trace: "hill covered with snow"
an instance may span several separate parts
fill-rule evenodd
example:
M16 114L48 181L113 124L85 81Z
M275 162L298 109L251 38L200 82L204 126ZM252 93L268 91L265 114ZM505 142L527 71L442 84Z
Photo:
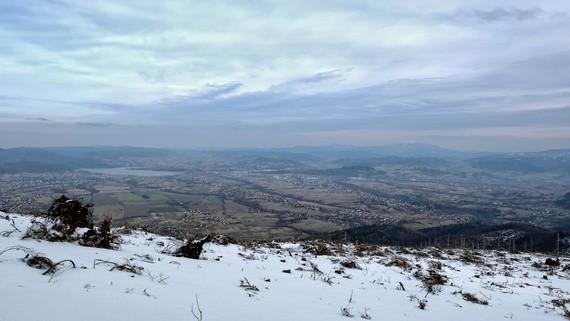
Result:
M28 216L0 212L0 321L117 321L266 320L343 320L352 319L393 320L564 320L564 305L570 306L570 259L563 258L557 263L540 254L487 251L445 250L435 248L417 249L322 243L268 243L253 245L207 243L199 260L172 256L172 250L182 245L181 241L140 231L122 231L119 249L113 250L81 246L75 242L51 242L33 239L22 239L33 218ZM40 260L30 258L50 258L47 265Z

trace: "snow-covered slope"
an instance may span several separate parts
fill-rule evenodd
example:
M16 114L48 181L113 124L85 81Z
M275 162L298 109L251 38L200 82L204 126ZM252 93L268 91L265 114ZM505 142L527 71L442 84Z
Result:
M308 253L298 244L276 244L251 248L234 245L207 244L201 260L195 260L162 254L162 249L178 244L170 238L139 232L123 235L120 251L84 247L74 244L20 239L32 219L26 216L0 213L0 251L13 246L29 248L54 260L72 259L77 266L74 270L69 264L63 264L53 276L42 274L43 270L32 268L23 262L24 253L16 249L0 254L0 321L91 321L114 320L119 321L196 320L191 311L193 306L198 316L197 298L205 320L324 320L345 320L350 317L341 315L342 307L357 320L365 313L375 320L529 320L564 320L561 308L553 305L552 300L570 298L570 271L559 268L552 273L532 266L533 262L543 263L547 257L538 255L485 252L479 256L461 251L417 250L401 250L393 248L373 248L376 255L352 256L351 246L343 246L344 255L316 256ZM448 282L429 294L421 280L430 267L437 270L438 262L443 266L437 273L446 277ZM111 269L113 265L96 260L125 263L144 268L141 275ZM464 300L466 292L489 304L483 305ZM341 268L340 263L352 259L361 269ZM481 258L486 264L468 263L472 258ZM240 286L240 282L251 284L256 290ZM409 269L398 266L404 261L410 265ZM424 310L419 308L420 301L427 303ZM562 265L570 263L569 259L564 259Z

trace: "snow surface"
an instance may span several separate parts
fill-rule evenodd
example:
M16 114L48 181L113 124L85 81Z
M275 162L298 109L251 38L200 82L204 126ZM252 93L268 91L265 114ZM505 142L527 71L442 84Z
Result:
M20 239L32 219L28 216L0 213L0 232L9 232L0 237L0 251L11 246L25 246L56 261L71 258L77 265L77 269L65 264L53 277L41 274L45 271L30 267L22 261L24 252L10 251L0 255L0 321L121 321L196 320L191 312L192 304L197 314L196 295L203 313L203 320L312 320L348 320L340 311L344 306L358 320L365 311L375 320L529 320L564 320L561 309L553 306L552 299L570 298L570 274L559 270L543 278L547 273L531 266L533 262L545 262L545 255L486 252L482 254L491 267L467 263L457 259L462 252L445 253L442 259L414 254L396 253L400 249L383 247L378 249L386 255L357 257L350 254L350 246L345 246L346 256L356 261L362 269L345 269L343 274L334 273L345 256L315 256L303 251L300 244L284 243L254 248L230 245L207 244L201 260L174 257L160 252L166 247L180 244L173 239L139 231L123 236L119 251L85 247L75 244ZM436 294L429 294L412 272L420 270L425 274L430 260L443 263L442 273L450 279ZM112 265L102 264L94 265L95 259L143 266L144 272L140 275L110 269ZM384 265L397 256L405 257L414 269L408 272L400 267ZM489 301L488 306L465 301L458 291L468 292ZM244 277L260 291L247 290L239 285ZM418 300L428 300L424 311L418 308ZM324 274L312 272L311 264L318 267ZM12 219L20 232L16 231L11 224ZM291 269L291 274L283 273L284 269ZM406 290L399 289L400 281ZM566 257L562 264L570 263Z

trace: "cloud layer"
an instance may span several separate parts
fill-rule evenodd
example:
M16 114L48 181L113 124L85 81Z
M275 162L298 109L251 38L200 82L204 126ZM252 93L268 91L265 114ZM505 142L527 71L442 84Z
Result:
M570 41L570 4L566 1L507 0L498 4L493 1L339 1L164 1L160 2L118 1L25 0L0 2L0 145L116 144L120 134L125 144L181 147L204 146L274 146L335 143L374 144L411 140L482 149L534 149L570 146Z

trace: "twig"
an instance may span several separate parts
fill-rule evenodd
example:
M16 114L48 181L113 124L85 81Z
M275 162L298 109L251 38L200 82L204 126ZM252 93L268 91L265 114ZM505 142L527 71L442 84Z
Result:
M73 268L77 268L76 267L75 263L71 260L70 259L66 259L58 262L54 264L47 270L42 274L45 275L51 273L53 273L48 281L48 282L52 282L51 281L55 276L57 271L56 268L57 266L66 262L70 262L71 263ZM61 274L60 272L59 274Z
M73 268L76 268L76 266L74 262L70 259L65 259L51 265L42 275L46 275L51 273L55 273L58 265L62 264L66 262L70 262Z
M9 247L4 249L5 250L0 251L0 255L12 250L17 250L25 252L28 255L34 255L35 253L35 251L33 249L22 246L13 246Z
M203 319L203 311L201 310L197 294L195 294L195 297L198 313L197 315L195 311L194 310L194 303L192 303L191 310L192 313L194 317L197 321L202 321Z
M100 259L95 259L93 264L93 268L95 268L96 265L103 264L110 264L114 266L117 266L118 264L114 262Z
M11 220L11 224L10 224L14 229L15 230L18 232L21 232L21 230L17 228L16 224L15 226L15 222L12 218Z
M109 271L119 270L120 271L124 271L135 274L140 275L141 275L144 269L144 268L139 266L128 264L129 263L120 264L110 261L103 260L99 259L94 259L94 265L93 263L94 269L96 265L103 264L111 264L112 266L110 270Z

